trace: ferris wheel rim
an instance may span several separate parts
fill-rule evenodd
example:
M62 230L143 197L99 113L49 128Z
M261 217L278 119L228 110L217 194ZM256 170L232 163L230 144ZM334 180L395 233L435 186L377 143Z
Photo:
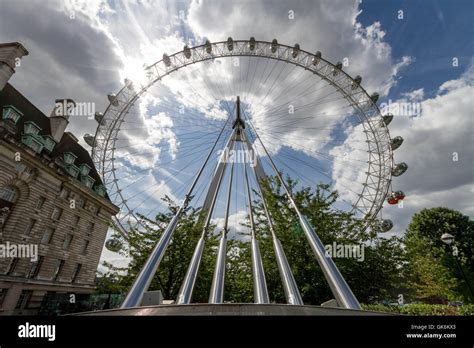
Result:
M299 45L291 46L277 43L275 52L273 48L274 42L253 40L255 47L252 51L248 47L252 40L232 40L233 50L228 48L230 38L226 41L209 42L193 47L187 47L169 56L164 54L162 59L144 68L144 72L152 72L146 84L141 84L139 89L129 81L125 80L125 85L112 98L108 97L110 102L103 115L104 121L109 121L106 117L115 111L116 116L111 124L104 126L103 122L99 122L95 134L92 149L92 157L105 186L114 185L122 203L121 211L124 206L128 211L125 216L133 216L138 221L134 211L128 207L126 198L122 195L115 172L116 170L114 162L115 144L120 125L129 110L139 98L161 79L182 68L191 65L219 58L236 57L244 56L276 60L293 64L298 67L310 70L331 85L350 102L360 120L367 138L369 158L365 182L357 200L352 205L352 211L357 210L365 214L364 218L369 222L376 219L391 186L391 170L394 164L393 157L393 152L390 146L391 139L388 127L382 125L377 127L376 122L381 122L382 116L379 108L362 85L343 70L341 65L337 66L321 56L319 52L313 54L299 48ZM368 181L371 174L370 168L375 165L370 158L374 153L379 159L378 164L377 188L373 188L377 193L378 201L369 201L370 207L364 212L358 208L358 204L364 197L364 193L368 186ZM105 147L99 145L98 136L106 126L106 134ZM330 77L342 76L351 83L341 86L337 80ZM126 230L119 218L114 216L114 223L122 232ZM317 58L318 62L315 66L325 66L319 70L310 68L313 64L310 59ZM357 90L358 100L353 98L356 93L350 94L350 90ZM105 177L111 171L113 179ZM298 46L296 57L292 52ZM121 99L125 94L125 101L120 105ZM376 147L376 151L372 151L371 145ZM380 138L386 138L383 145ZM109 150L112 155L107 157ZM190 59L185 56L190 53ZM374 137L369 139L369 133ZM210 53L206 51L210 46ZM338 74L333 76L334 70ZM352 89L354 83L356 88Z

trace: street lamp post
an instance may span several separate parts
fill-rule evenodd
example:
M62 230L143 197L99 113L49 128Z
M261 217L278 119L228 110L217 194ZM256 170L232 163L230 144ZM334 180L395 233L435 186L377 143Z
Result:
M467 285L470 292L472 298L474 299L474 294L469 282L466 276L460 263L459 262L457 257L453 253L453 258L455 259L457 266L459 269ZM454 241L454 236L448 233L444 233L441 237L441 241L447 245L451 249L449 250L453 251L453 249L451 245Z

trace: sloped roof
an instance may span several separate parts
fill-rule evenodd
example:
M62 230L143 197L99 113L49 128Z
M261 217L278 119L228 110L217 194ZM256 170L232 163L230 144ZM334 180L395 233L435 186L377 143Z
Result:
M0 93L0 111L4 106L11 105L18 109L24 115L17 122L18 131L14 136L21 143L21 135L23 132L25 122L31 121L41 128L40 135L51 135L50 118L44 114L24 96L10 84L8 83ZM55 147L53 151L50 155L53 160L58 157L62 159L64 153L69 152L74 153L77 157L75 165L86 164L92 168L89 174L95 181L95 184L103 184L99 176L88 151L83 147L66 131L60 141ZM105 198L110 200L106 192Z

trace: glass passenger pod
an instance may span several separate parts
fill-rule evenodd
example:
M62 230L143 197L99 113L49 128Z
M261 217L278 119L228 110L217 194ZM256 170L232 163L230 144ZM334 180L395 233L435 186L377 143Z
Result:
M276 52L278 47L278 43L277 39L273 39L271 45L271 52L274 53Z
M191 51L190 49L186 44L183 49L184 56L188 59L192 58L191 57Z
M395 191L391 193L387 200L388 203L392 205L399 204L397 203L405 198L405 193L404 195L403 191Z
M292 57L295 58L297 57L300 51L300 46L299 44L295 44L295 45L292 50Z
M228 51L233 51L234 45L232 37L228 37L227 42L227 47Z
M322 56L320 51L317 51L312 59L312 64L316 66L320 62L321 58L321 56Z
M249 50L252 51L254 50L256 45L256 41L254 37L251 37L249 41Z

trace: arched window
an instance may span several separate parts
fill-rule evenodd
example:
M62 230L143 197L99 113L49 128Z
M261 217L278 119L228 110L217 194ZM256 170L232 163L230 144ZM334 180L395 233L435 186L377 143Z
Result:
M0 208L4 206L8 206L10 207L15 203L18 196L18 191L14 186L10 185L8 186L4 186L4 187L0 189Z

